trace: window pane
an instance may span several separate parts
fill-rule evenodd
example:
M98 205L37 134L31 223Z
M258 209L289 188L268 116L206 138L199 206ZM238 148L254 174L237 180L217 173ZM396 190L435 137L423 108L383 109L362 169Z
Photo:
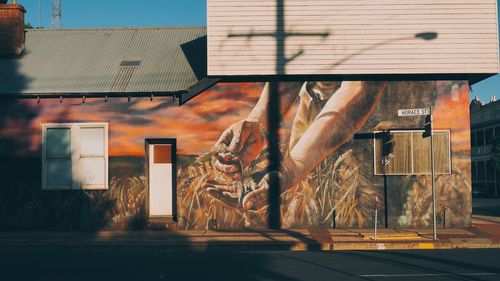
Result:
M104 155L104 128L81 128L81 155Z
M500 127L495 127L494 132L495 130L495 136L500 137Z
M484 132L483 130L479 130L478 132L477 130L476 141L477 146L483 146L484 144Z
M476 146L476 135L474 131L471 131L471 146L474 147Z
M493 196L494 194L494 190L495 186L494 183L487 183L485 184L486 194L489 196Z
M476 166L476 162L471 162L471 170L472 168L471 172L472 182L475 182L477 177Z
M491 128L485 130L485 141L486 145L490 145L492 144L493 134L493 129Z
M486 180L490 181L494 181L495 173L494 168L494 164L492 160L490 160L486 162Z
M86 157L81 159L80 163L81 175L81 185L105 185L105 159L102 157Z
M485 177L485 166L483 161L479 161L481 162L478 162L477 171L477 181L484 181Z
M71 160L68 158L48 158L46 164L47 162L47 184L49 187L62 186L71 186Z
M46 133L46 144L45 142L47 156L69 156L71 152L70 141L70 128L47 128Z

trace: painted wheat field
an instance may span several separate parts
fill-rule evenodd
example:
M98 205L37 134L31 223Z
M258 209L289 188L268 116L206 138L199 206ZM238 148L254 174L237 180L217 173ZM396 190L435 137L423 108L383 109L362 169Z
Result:
M367 180L359 171L359 166L354 163L353 152L349 150L339 157L330 157L321 162L315 170L298 185L281 195L281 220L284 228L302 227L314 225L333 226L334 215L337 224L347 226L364 225L366 222L371 198L375 191L370 186ZM188 229L203 229L207 228L211 220L215 220L219 229L248 228L261 228L266 227L267 217L267 208L256 211L245 211L241 209L230 207L207 194L203 188L203 184L207 179L216 177L217 172L213 167L210 161L192 163L180 169L178 175L180 181L178 186L179 222L180 227ZM254 182L258 182L265 171L266 161L263 163L250 165L245 174Z
M372 227L374 223L374 215L375 205L381 211L384 207L384 188L382 179L374 181L372 175L356 156L351 148L340 153L336 153L325 159L300 183L281 195L281 219L283 228L297 228L320 225L327 227ZM179 227L185 229L206 229L213 223L219 229L265 228L267 224L267 208L257 211L245 211L240 208L231 207L212 197L204 190L203 183L208 179L217 177L218 172L213 168L211 160L197 161L193 159L178 170L178 193ZM394 177L390 181L392 192L389 196L388 203L389 223L391 227L422 227L431 225L432 221L431 188L429 176ZM467 161L456 159L452 175L441 175L436 178L437 194L437 219L440 226L444 221L445 209L447 226L459 225L463 220L463 210L471 207L468 198L470 190ZM251 164L245 173L250 181L258 182L265 172L267 160L260 160L260 162ZM383 225L385 218L380 214L378 224ZM378 197L378 204L374 198Z

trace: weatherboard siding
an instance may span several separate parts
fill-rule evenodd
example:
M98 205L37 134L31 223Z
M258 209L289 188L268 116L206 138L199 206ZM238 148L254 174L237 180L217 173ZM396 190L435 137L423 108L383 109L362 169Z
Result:
M284 30L289 33L302 33L285 37L272 35L277 29L277 0L255 0L251 1L223 0L208 0L208 73L215 76L236 75L313 74L374 74L495 73L499 71L498 55L497 0L422 0L418 1L402 0L284 0ZM277 57L277 40L284 40L284 56ZM429 40L422 39L434 33L438 36Z

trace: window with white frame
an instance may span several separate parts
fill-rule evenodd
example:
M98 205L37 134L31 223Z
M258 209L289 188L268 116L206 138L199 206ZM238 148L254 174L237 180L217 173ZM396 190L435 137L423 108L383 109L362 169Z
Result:
M108 189L108 123L52 123L42 125L42 187L47 190L58 189Z
M394 140L392 153L388 156L382 156L382 139L378 138L374 138L374 171L376 175L424 175L431 174L431 159L430 148L431 144L430 137L424 138L422 136L423 131L418 130L412 131L391 131ZM436 174L451 174L451 169L450 130L434 130L434 156L435 170Z

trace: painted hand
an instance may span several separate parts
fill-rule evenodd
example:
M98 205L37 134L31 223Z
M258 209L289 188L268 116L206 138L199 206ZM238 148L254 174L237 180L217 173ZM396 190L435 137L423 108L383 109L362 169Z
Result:
M240 198L235 186L233 184L223 183L217 181L212 179L208 179L202 186L207 192L208 194L216 199L221 201L230 207L236 208L240 206L239 205Z
M207 180L202 186L207 192L211 196L228 206L234 208L242 208L245 210L251 210L256 211L268 205L268 197L270 174L266 174L263 178L256 189L246 194L241 194L234 184L228 183L222 183L215 180Z
M269 183L270 175L268 174L263 177L258 186L258 188L250 192L244 197L242 201L242 205L243 209L256 211L268 205Z
M269 203L268 198L269 192L269 188L278 188L280 195L292 187L296 185L297 181L304 177L304 171L301 167L300 163L287 156L281 163L281 172L274 171L267 174L262 178L257 187L252 191L244 195L242 202L243 209L256 211L268 205ZM272 177L277 177L279 180L279 186L274 185L271 183Z
M236 122L223 132L213 149L215 158L214 166L217 170L226 174L232 179L235 180L240 179L242 175L242 170L252 162L260 153L264 145L264 138L261 132L261 127L259 122L246 120L241 120L243 121Z

